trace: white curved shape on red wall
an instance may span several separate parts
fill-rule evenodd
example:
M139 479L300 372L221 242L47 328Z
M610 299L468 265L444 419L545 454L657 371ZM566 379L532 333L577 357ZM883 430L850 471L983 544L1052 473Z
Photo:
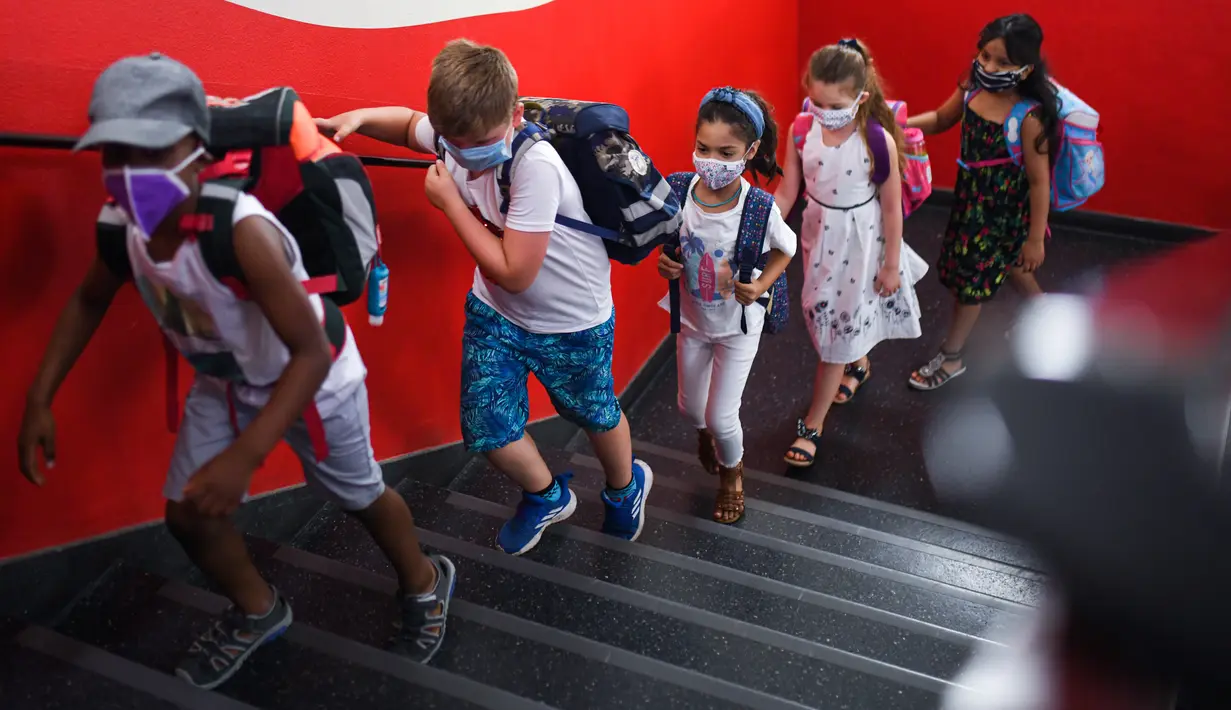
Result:
M228 2L265 13L304 23L341 28L376 29L415 26L463 18L524 10L546 4L552 0L225 0Z

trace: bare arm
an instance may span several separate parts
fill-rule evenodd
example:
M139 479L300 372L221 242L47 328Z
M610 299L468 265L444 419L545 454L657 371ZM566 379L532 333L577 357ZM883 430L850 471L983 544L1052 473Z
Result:
M892 140L886 140L890 172L885 182L881 185L879 198L882 211L882 226L885 248L883 266L895 270L899 267L903 233L902 194L901 175L896 143Z
M1038 140L1043 132L1043 124L1032 114L1028 114L1022 125L1022 139L1025 167L1029 184L1030 215L1031 223L1028 240L1040 245L1043 243L1048 224L1050 204L1050 166L1047 141L1043 141L1043 151L1039 151Z
M773 248L768 255L765 268L757 279L767 287L763 290L767 290L787 268L792 258L792 256Z
M909 117L907 121L907 127L918 128L926 135L942 133L951 129L960 122L964 108L965 101L964 92L958 88L938 109L915 116Z
M57 321L36 377L27 394L28 406L49 407L59 387L96 331L124 280L110 270L100 258L96 258L77 290L73 293Z
M271 452L287 431L303 414L315 397L331 366L329 345L323 328L303 287L291 271L281 233L265 217L251 216L234 225L234 240L236 257L246 281L251 299L261 310L276 333L289 350L290 358L268 401L232 445L254 469Z
M415 135L415 131L419 121L426 119L426 114L404 107L379 107L353 110L327 119L317 119L316 123L320 131L340 142L353 133L357 133L386 143L424 153L435 153L435 146L425 146L420 144Z
M35 380L27 392L27 401L18 437L18 464L22 475L37 486L45 481L37 463L40 449L48 468L53 468L56 456L55 425L50 406L56 392L97 329L124 279L109 268L101 257L96 258L82 283L69 299L56 324Z
M774 194L774 199L784 215L790 213L799 195L799 189L801 177L801 159L794 143L794 126L792 125L788 132L785 144L787 148L785 165L783 167L783 176Z
M465 246L472 255L484 276L507 292L515 294L523 292L534 282L545 258L551 232L523 232L513 229L506 229L503 238L496 237L475 217L460 198L447 204L444 210ZM444 172L438 160L437 167Z

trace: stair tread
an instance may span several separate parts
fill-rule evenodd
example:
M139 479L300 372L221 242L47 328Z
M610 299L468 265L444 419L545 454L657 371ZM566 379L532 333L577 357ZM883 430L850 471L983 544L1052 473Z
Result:
M1036 557L1021 543L966 523L862 497L782 475L748 469L745 473L744 488L749 496L768 502L787 506L866 528L920 541L1031 571L1042 569ZM645 442L633 442L637 456L651 464L656 472L711 488L714 479L701 469L693 455ZM587 452L571 455L565 467L580 460L594 460Z
M416 707L467 710L478 707L437 692L324 654L283 638L271 642L260 652L254 653L240 670L214 693L262 708L296 710L361 708L404 708L408 697L416 697ZM163 578L130 568L122 570L76 606L57 628L62 633L162 673L171 674L184 651L213 620L213 614L178 603L159 592L167 583Z
M119 682L53 657L6 642L0 649L0 697L6 710L78 710L85 707L94 710L176 710L176 705L141 692Z
M462 571L451 611L446 641L432 666L565 710L615 710L632 706L729 710L749 706L728 702L717 696L662 682L649 675L629 670L609 658L611 648L595 643L586 655L559 646L579 644L547 643L543 639L561 632L525 624L502 624L499 613L467 603L467 577ZM332 562L332 575L283 561L269 547L258 555L258 564L266 576L288 595L299 618L321 629L373 645L381 645L395 617L389 601L397 583L391 575L366 583L359 571ZM679 669L659 668L658 676ZM472 568L467 561L463 570Z
M529 559L516 559L490 548L490 542L483 546L472 543L460 543L469 554L463 556L445 548L460 568L456 598L487 608L550 625L554 628L715 677L731 679L747 687L813 707L827 703L853 703L862 698L895 698L892 708L934 708L936 693L910 687L681 620L673 616L635 608L605 596L502 568L509 564L522 568L539 563ZM344 552L331 545L329 557L379 574L393 574L374 545L350 545ZM453 541L448 535L422 535L429 548L441 541ZM358 526L342 534L353 541ZM321 554L311 542L305 548ZM420 524L430 530L433 523ZM590 585L602 584L590 579Z
M679 511L659 505L665 500L670 505L672 491L655 488L647 504L648 518L638 543L696 558L881 609L966 634L983 636L997 625L998 609L991 605L1001 600L971 591L967 599L954 596L964 590L957 588L950 589L912 575L897 573L877 578L861 570L866 564L847 565L850 559L836 554L826 557L811 548L772 536L762 537L748 536L746 530L712 523L697 501L684 501ZM508 506L515 506L519 498L518 490L494 472L462 482L461 492ZM601 505L588 494L583 494L581 504L569 523L599 530L602 518ZM602 486L594 472L578 468L577 487ZM415 507L435 509L448 501L433 494ZM409 490L412 497L429 495L423 490ZM766 543L783 543L766 548Z

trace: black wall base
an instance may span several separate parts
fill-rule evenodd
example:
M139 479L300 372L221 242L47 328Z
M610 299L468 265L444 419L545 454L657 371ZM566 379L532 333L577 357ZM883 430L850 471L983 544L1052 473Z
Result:
M49 625L79 597L85 596L121 561L172 579L187 579L196 572L193 566L161 521L0 563L0 618L18 619ZM321 498L303 485L261 496L245 504L236 515L236 525L246 533L286 545L326 507ZM472 469L483 470L483 457L471 457L459 442L437 449L421 452L381 463L386 483L392 487L409 478L443 488ZM627 413L640 398L674 354L674 338L668 338L660 345L625 389L620 401ZM565 448L578 433L578 428L557 416L530 424L527 431L544 447ZM471 467L472 458L481 465Z
M1153 241L1182 242L1211 235L1216 232L1207 228L1163 222L1100 212L1079 209L1066 212L1050 212L1049 223L1054 226L1093 231ZM954 196L952 189L934 189L932 196L927 201L925 205L948 208L953 204Z

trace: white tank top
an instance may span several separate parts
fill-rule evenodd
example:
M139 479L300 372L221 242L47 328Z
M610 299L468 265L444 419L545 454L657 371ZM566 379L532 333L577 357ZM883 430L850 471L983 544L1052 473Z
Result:
M196 240L186 239L170 261L156 263L149 257L145 238L137 226L128 221L127 250L137 288L165 334L200 375L214 377L234 384L235 397L246 404L262 407L290 359L289 351L255 302L240 299L209 272ZM345 342L315 400L322 417L363 382L367 372L348 325ZM241 193L235 203L232 224L251 216L260 216L276 226L282 236L293 274L302 281L308 278L297 243L279 221L253 196ZM318 317L323 319L324 308L319 295L308 296Z

